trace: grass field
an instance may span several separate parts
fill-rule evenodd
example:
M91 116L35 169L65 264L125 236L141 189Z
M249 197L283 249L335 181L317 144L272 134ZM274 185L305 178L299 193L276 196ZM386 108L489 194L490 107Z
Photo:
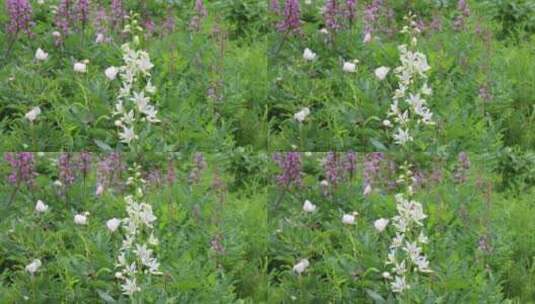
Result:
M535 303L535 2L526 0L114 0L4 0L0 18L0 303Z

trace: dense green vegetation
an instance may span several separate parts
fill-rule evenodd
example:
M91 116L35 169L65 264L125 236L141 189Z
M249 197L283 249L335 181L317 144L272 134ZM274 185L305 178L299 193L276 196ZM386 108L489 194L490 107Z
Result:
M535 302L535 2L526 0L4 0L0 12L0 248L0 303L529 303Z

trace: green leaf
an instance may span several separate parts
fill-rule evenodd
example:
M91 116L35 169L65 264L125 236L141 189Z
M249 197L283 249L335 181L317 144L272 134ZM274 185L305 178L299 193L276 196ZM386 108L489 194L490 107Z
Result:
M97 146L104 151L109 152L114 150L107 144L100 140L96 139L94 141Z
M369 289L365 289L365 290L369 297L373 299L375 302L376 303L386 303L385 299L379 294L375 291Z
M99 296L104 302L109 303L117 303L115 299L109 295L109 293L98 289L97 292Z

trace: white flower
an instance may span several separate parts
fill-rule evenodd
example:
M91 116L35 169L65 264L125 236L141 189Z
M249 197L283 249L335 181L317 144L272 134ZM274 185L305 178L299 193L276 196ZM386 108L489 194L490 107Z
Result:
M102 33L98 33L96 36L95 43L100 43L104 42L105 38L105 37Z
M390 120L386 119L387 120L383 120L382 124L384 125L382 126L388 127L392 127L392 122L391 124Z
M372 37L371 33L367 32L364 37L363 40L364 43L369 43L372 39Z
M390 70L390 68L382 66L376 69L375 70L375 76L381 81L385 79Z
M34 259L32 262L25 267L25 270L30 273L33 274L39 269L42 264L40 260L38 259Z
M109 80L113 80L117 78L116 77L119 71L117 67L111 66L105 70L105 74L106 76Z
M150 59L149 54L143 51L140 51L138 52L139 58L137 61L138 67L143 73L148 73L149 70L154 66L151 62Z
M159 245L159 240L155 237L153 233L151 233L149 237L148 242L149 244L155 246Z
M353 214L344 214L342 218L342 222L345 224L350 225L354 225L356 220L356 216L359 214L356 212L351 213Z
M35 59L41 61L45 61L48 57L48 53L44 52L41 48L38 48L35 54Z
M372 191L373 190L370 184L367 184L364 189L363 191L363 195L368 196Z
M320 183L320 184L322 187L326 187L329 186L329 182L326 180L322 180Z
M412 261L415 262L418 257L419 257L421 253L421 249L416 242L406 242L405 246L403 249L409 256Z
M316 209L316 205L312 204L309 200L305 200L303 207L304 212L311 213L315 211Z
M382 275L383 278L388 280L391 279L392 279L392 277L390 273L388 272L383 272Z
M87 223L87 215L90 213L86 212L83 214L76 214L74 218L74 220L75 224L80 225L86 225Z
M74 65L74 71L80 73L86 73L87 71L87 65L85 63L81 62L76 62Z
M304 50L303 57L306 61L312 61L316 59L317 55L317 54L313 52L308 48L307 48Z
M38 200L35 207L35 211L39 213L43 213L47 211L49 207L45 203L44 204L42 200Z
M388 224L389 222L389 220L388 219L380 218L374 222L374 226L377 231L379 232L383 232Z
M323 28L319 30L320 33L325 34L329 34L329 31L325 28Z
M131 99L137 106L139 111L143 112L143 109L147 108L148 105L150 101L150 98L145 96L143 91L139 93L137 92L133 92L133 96Z
M154 94L156 91L156 87L152 85L151 81L149 80L146 85L145 87L145 91L151 94Z
M142 208L141 212L139 215L140 218L145 225L149 227L152 227L152 222L153 222L157 219L155 215L153 213L151 205L145 204L141 204L141 208Z
M423 95L427 95L428 96L432 95L432 90L429 86L428 88L427 82L422 86L421 90L420 90Z
M418 238L418 242L423 244L427 244L429 241L427 236L422 232L421 231Z
M429 267L429 262L425 256L420 256L418 257L417 257L415 261L414 261L417 266L419 272L428 273L433 272Z
M303 122L310 113L310 110L307 106L300 111L294 114L294 119L295 119L300 122Z
M109 219L106 223L107 228L112 232L115 232L119 226L121 222L121 220L116 218Z
M96 189L95 194L96 196L100 196L104 191L104 188L102 184L98 184Z
M409 129L404 130L400 128L398 128L396 133L393 136L395 143L400 144L398 145L403 145L408 142L413 140L413 138L409 135L408 130Z
M344 72L353 73L355 72L357 67L356 64L357 63L349 62L344 62L343 66L343 70Z
M29 120L31 122L33 122L41 112L41 109L38 107L34 107L34 108L25 114L25 118Z
M133 140L139 137L134 133L134 131L133 127L129 128L125 126L123 126L123 131L121 132L119 132L119 137L122 142L129 143Z
M42 5L46 2L43 0L37 0L37 3L40 5Z
M396 235L392 240L392 244L391 242L390 248L398 248L402 246L404 239L404 235L399 233L396 233Z
M60 38L61 37L61 33L57 31L53 31L55 32L52 32L52 36L56 38Z
M126 278L124 284L121 285L121 289L123 290L123 294L129 295L130 296L134 294L136 292L141 290L140 287L137 286L136 280L135 278L131 279Z
M53 182L54 186L59 187L63 186L63 185L60 180L57 180Z
M402 277L396 276L394 280L391 284L392 291L396 293L400 293L409 288L411 287L406 283L405 277Z
M294 264L293 271L296 272L298 274L300 274L306 270L306 268L308 268L310 264L308 260L306 259L302 259L300 262L295 265Z

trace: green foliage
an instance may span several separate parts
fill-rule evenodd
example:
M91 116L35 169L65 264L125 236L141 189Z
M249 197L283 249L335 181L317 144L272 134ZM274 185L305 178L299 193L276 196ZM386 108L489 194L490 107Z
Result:
M500 37L505 38L511 36L516 39L520 39L529 35L535 33L535 3L528 0L487 0L486 3L493 11L493 18L500 24L501 28Z

